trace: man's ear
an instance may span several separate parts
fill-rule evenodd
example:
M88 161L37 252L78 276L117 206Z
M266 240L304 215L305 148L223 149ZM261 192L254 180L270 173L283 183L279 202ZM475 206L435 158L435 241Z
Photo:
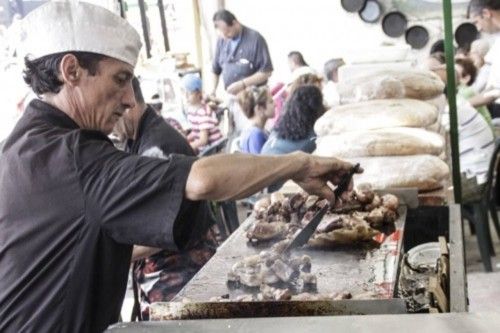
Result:
M62 81L73 85L77 84L83 73L83 69L80 65L75 55L71 54L67 54L61 59L60 68L60 73Z

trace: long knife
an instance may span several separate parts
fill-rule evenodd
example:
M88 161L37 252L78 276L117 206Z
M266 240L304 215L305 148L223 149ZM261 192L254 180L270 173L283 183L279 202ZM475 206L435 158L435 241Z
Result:
M331 206L330 204L327 204L317 212L312 219L294 238L290 244L286 247L285 251L289 251L294 248L300 247L307 243L310 238L314 233L322 219ZM341 194L347 190L352 177L354 173L358 172L360 168L360 164L358 163L352 167L348 173L344 176L335 190L334 189L335 198L340 197Z

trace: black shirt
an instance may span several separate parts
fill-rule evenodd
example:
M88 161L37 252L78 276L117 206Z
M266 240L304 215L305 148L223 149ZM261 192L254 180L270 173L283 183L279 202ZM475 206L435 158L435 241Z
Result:
M228 40L223 38L219 38L216 45L215 54L212 66L212 70L217 76L222 73L225 89L233 83L250 76L257 72L269 72L273 70L273 66L266 41L260 33L243 25L239 42L233 47L234 41Z
M128 140L125 151L133 154L163 158L167 158L170 154L180 154L190 156L196 156L188 141L179 132L165 121L162 116L158 115L152 107L148 105L139 122L136 138L136 140ZM208 203L205 201L194 202L189 200L184 200L181 208L182 222L177 224L174 230L175 238L190 248L198 243L211 225L215 223L209 211Z
M164 155L168 155L173 153L192 156L196 156L188 142L177 130L170 125L159 115L155 111L152 107L148 105L139 122L136 138L136 140L128 140L125 151L135 154L142 155L153 148L159 148Z
M83 130L61 111L39 100L31 101L26 111L5 143L0 163L0 332L100 332L118 320L125 289L133 244L165 248L176 251L185 244L174 238L174 230L183 200L186 180L194 158L173 155L167 160L131 155L116 149L104 134L96 131Z

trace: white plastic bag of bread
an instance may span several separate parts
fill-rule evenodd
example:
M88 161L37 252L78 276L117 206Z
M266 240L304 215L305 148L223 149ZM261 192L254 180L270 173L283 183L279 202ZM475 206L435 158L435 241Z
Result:
M449 168L447 164L437 156L429 155L412 155L408 156L367 157L347 158L351 162L360 163L364 170L362 174L353 176L355 184L367 183L371 184L374 189L382 189L404 187L416 187L421 192L436 190L442 188L442 182L449 174Z
M328 111L316 121L314 129L317 136L322 136L341 133L348 131L367 130L383 128L402 127L417 127L424 128L430 126L436 122L438 118L438 112L436 107L428 103L422 101L411 99L395 99L393 100L375 100L340 106Z
M402 70L388 70L371 72L351 79L347 81L340 82L338 88L341 104L346 104L375 99L410 98L422 100L426 100L434 98L443 93L445 85L438 76L430 71L417 69Z
M426 127L427 130L443 134L445 133L444 129L442 125L442 119L444 112L445 109L447 105L447 100L444 94L442 94L436 97L425 101L426 102L433 105L437 108L438 112L438 118L436 122L430 126Z
M423 154L438 155L442 153L444 149L444 140L442 136L433 132L418 128L397 127L395 128L389 128L364 131L354 131L321 137L317 139L315 155L331 157L343 157L389 156L412 155Z

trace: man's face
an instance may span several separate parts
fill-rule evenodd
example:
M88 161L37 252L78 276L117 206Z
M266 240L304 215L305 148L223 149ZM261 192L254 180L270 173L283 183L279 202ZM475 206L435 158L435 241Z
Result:
M118 120L114 128L114 132L122 141L128 139L135 139L134 135L136 132L136 128L138 125L138 120L140 117L139 113L141 113L141 108L138 104L134 108L128 109L124 112L123 116Z
M271 94L268 91L268 97L266 107L266 117L269 118L269 119L274 117L275 113L275 104Z
M83 69L83 74L74 90L73 100L79 113L82 122L81 126L87 129L92 129L100 131L106 134L110 134L117 122L126 110L135 106L135 101L133 89L131 81L133 76L133 66L121 61L112 58L108 58L99 62L97 72L94 76L90 75L87 70Z
M500 27L496 27L493 20L491 11L488 9L482 9L482 11L472 15L471 16L472 21L480 32L490 33L494 33L500 31Z
M236 24L228 25L223 21L218 20L214 22L215 27L219 32L223 38L227 39L231 39L237 36L239 32Z
M201 92L199 91L195 91L191 92L189 91L185 91L185 97L188 104L192 105L196 105L202 102L203 97Z

